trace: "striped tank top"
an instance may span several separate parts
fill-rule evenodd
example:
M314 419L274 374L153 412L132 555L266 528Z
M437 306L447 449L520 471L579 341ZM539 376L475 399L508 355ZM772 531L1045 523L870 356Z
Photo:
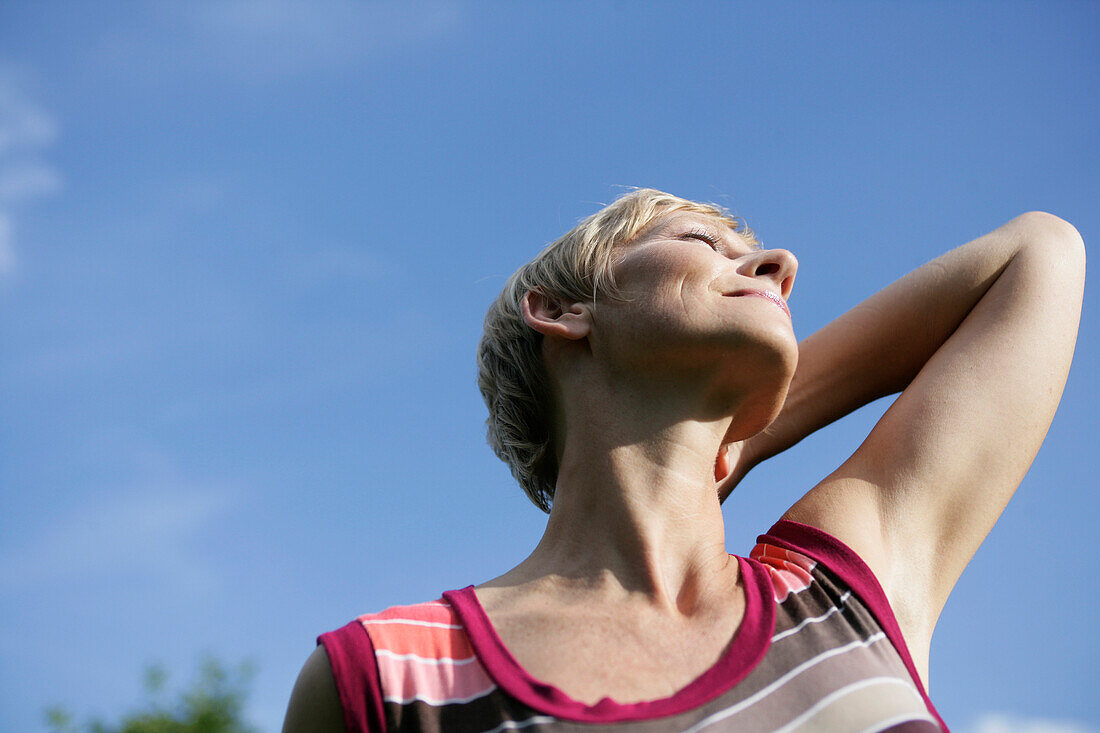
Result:
M517 730L545 733L564 731L639 731L643 733L744 731L929 733L948 730L931 703L915 669L888 601L871 571L849 547L819 529L783 520L761 537L748 558L738 558L746 592L746 613L727 650L715 665L671 697L623 705L606 698L591 706L577 701L555 687L530 676L508 652L481 607L472 587L444 593L439 600L364 615L342 628L318 637L330 660L348 732L451 731L490 733Z

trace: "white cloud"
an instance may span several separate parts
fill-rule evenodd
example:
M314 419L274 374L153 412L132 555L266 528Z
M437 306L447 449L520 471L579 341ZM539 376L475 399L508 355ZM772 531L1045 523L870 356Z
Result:
M54 143L57 137L59 126L55 119L20 91L17 76L11 68L0 64L0 278L10 277L16 270L18 258L14 237L14 211L41 198L56 194L62 187L62 175L41 157L42 152Z
M58 125L55 119L19 92L13 73L9 70L0 70L0 156L16 151L41 148L51 144L56 140L58 133Z
M15 267L15 253L12 244L12 224L9 216L0 211L0 278L8 275L14 271Z
M986 713L979 717L971 729L971 733L1097 733L1096 728L1075 721L1041 718L1026 718L1004 713Z

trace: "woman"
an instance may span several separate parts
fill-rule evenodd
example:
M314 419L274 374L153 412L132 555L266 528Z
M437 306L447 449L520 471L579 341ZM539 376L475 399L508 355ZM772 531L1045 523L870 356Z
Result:
M489 313L479 355L479 383L489 406L489 440L535 503L550 514L544 537L526 561L497 579L425 603L369 614L322 638L295 685L284 730L867 730L931 731L946 728L926 695L932 629L952 587L1024 476L1053 418L1072 358L1084 283L1084 244L1073 226L1050 214L1030 212L912 272L798 344L787 307L798 263L788 251L760 249L750 229L718 208L644 188L630 193L586 220L514 275ZM746 559L727 555L720 503L752 467L877 397L902 392L858 450L789 509Z

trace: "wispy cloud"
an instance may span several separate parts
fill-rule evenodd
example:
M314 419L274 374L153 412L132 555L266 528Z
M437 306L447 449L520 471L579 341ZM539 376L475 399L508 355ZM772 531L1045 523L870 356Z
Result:
M229 487L205 484L179 484L128 491L61 517L27 543L7 550L0 557L0 587L10 594L31 587L136 573L147 573L175 587L187 588L192 592L212 589L216 581L211 570L195 556L194 544L198 535L227 514L234 507L236 492Z
M0 210L0 278L14 271L15 267L15 252L12 240L12 225L10 216Z
M16 270L18 262L16 243L16 212L21 208L39 199L56 194L63 187L62 175L42 157L58 136L59 126L56 120L22 91L19 76L12 68L0 64L0 278L12 275Z
M213 211L226 202L233 187L229 181L208 175L197 175L191 174L174 181L169 186L161 202L167 209L181 211L191 214L196 213L207 213Z
M361 2L357 0L229 0L150 5L142 34L121 30L100 40L99 60L123 71L159 78L165 75L198 74L208 83L268 81L339 68L355 62L402 52L421 52L425 45L444 36L458 22L460 6L451 0L437 0L410 5L397 2Z
M39 160L16 161L0 170L0 202L7 206L13 206L29 202L35 199L55 194L61 189L62 181L58 172L52 167Z
M979 717L975 723L970 729L971 733L1096 733L1097 728L1074 721L1043 718L1027 718L1005 713L986 713Z
M58 133L58 126L54 118L19 92L16 72L8 68L0 68L0 155L48 146L56 140Z
M306 287L330 286L335 282L366 282L377 280L388 269L380 256L369 250L349 247L331 246L308 252L295 253L293 257L287 257L285 271L299 284Z

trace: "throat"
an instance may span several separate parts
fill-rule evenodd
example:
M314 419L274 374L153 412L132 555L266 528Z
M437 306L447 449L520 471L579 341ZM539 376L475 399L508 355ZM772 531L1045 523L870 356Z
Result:
M598 598L603 603L631 602L640 599L673 615L689 617L706 606L708 594L719 588L722 593L737 584L737 562L726 553L724 524L716 493L708 497L679 496L659 507L648 497L626 492L577 494L564 492L556 502L542 539L531 555L510 574L518 584L539 581L561 597Z

